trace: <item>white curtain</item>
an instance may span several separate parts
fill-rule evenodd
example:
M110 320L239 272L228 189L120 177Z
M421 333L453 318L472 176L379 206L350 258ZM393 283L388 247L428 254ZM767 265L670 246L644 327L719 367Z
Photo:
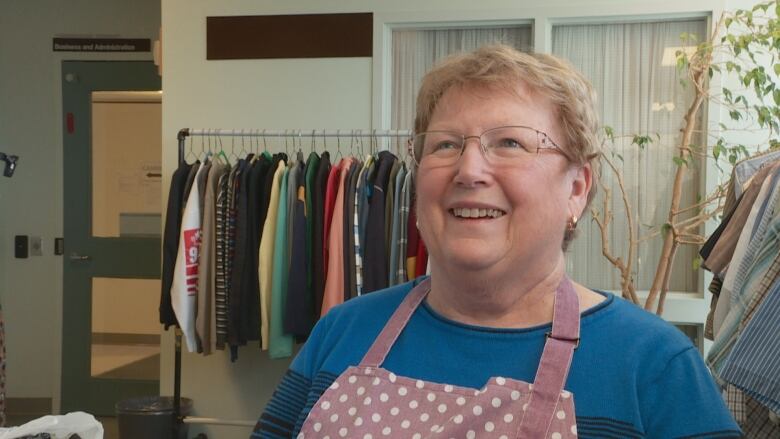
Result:
M598 94L598 105L602 123L613 128L616 137L630 134L660 135L660 141L654 137L654 142L642 152L628 140L616 142L616 150L624 158L615 162L622 167L626 187L636 220L635 229L639 235L647 234L650 226L660 226L666 222L671 196L671 186L677 166L672 160L683 123L682 119L693 96L691 86L683 87L674 64L674 48L681 46L680 35L684 32L697 35L699 42L706 37L706 23L702 20L620 24L562 25L553 27L553 53L569 60L591 80ZM588 214L580 225L581 235L573 243L568 256L568 270L574 279L592 288L620 290L619 274L602 255L600 232ZM608 236L616 255L626 259L628 231L618 185L610 171L604 170L605 182L612 192L610 208L615 215ZM670 291L697 292L697 277L692 264L697 249L684 245L678 250L670 283ZM640 245L635 266L637 291L650 289L662 246L661 238L657 237ZM701 174L696 169L684 184L683 207L697 198ZM603 211L603 190L592 204ZM667 62L663 62L665 49L667 53Z
M529 25L506 28L472 28L425 30L393 30L392 45L393 56L392 67L392 128L409 130L413 128L415 102L418 89L423 76L439 59L458 52L471 51L483 45L499 42L510 45L520 50L527 51L532 48L532 31Z

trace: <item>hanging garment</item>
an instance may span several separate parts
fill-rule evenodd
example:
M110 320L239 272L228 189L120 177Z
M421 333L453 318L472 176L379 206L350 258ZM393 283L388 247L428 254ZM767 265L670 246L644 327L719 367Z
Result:
M768 163L775 161L780 160L780 151L768 151L753 157L743 160L735 165L732 176L732 182L736 197L739 197L742 193L743 189L750 179L762 168Z
M286 194L287 200L286 204L287 208L286 223L286 234L287 238L285 241L287 245L286 251L291 260L293 252L293 238L296 202L298 197L298 183L299 179L305 178L306 166L302 159L302 153L299 151L295 160L288 163L287 177L288 181Z
M247 232L247 257L246 284L246 306L240 311L246 326L247 340L260 341L260 303L259 274L257 268L259 264L260 230L262 226L261 218L264 183L268 174L274 174L270 171L273 158L266 154L260 154L252 165L249 178L248 203L249 210Z
M427 250L423 241L422 236L418 236L417 245L417 254L415 260L416 265L415 270L415 277L419 277L425 275L428 270L428 257Z
M780 332L780 321L777 317L780 313L780 279L774 284L764 300L757 308L755 313L744 329L741 336L736 342L720 373L721 379L736 386L750 396L776 413L780 413L780 389L777 385L777 378L780 374L780 343L777 336Z
M216 346L216 323L214 317L215 308L216 244L216 199L219 181L229 168L226 164L214 162L210 168L205 189L204 198L201 247L198 268L198 294L197 298L196 331L199 343L198 352L208 355L212 353Z
M397 257L397 262L396 283L399 284L412 280L407 271L406 259L408 243L408 224L411 199L411 195L414 191L413 186L413 172L409 171L405 176L401 193L402 203L400 211L400 217L398 226L400 234Z
M248 212L249 208L248 185L250 172L249 159L240 159L236 166L233 189L233 215L234 221L233 244L233 262L230 280L229 315L229 322L228 339L234 358L237 353L237 347L246 345L248 337L248 327L242 311L247 308L247 298L250 289L249 280L251 276L248 271L257 269L249 265L251 260L248 256L250 239L248 231Z
M402 162L396 159L391 169L385 194L385 217L384 221L385 225L385 233L384 237L385 241L385 248L386 252L385 259L387 263L388 279L388 283L390 280L390 268L392 264L390 257L391 253L391 249L394 245L392 240L393 220L393 214L395 209L396 201L395 192L397 175L402 167Z
M338 179L337 186L337 193L334 205L333 216L328 237L329 241L328 249L329 255L327 269L326 285L322 304L321 315L325 315L331 308L343 302L344 269L343 266L343 230L344 212L342 208L344 195L344 183L350 166L352 162L352 158L348 157L341 160L338 166L337 175Z
M523 438L560 438L577 437L573 395L564 389L575 348L579 342L580 322L578 298L569 280L564 278L556 291L554 316L551 334L546 342L533 384L502 377L492 377L480 391L444 383L437 383L398 376L382 367L388 354L414 312L430 290L430 281L426 280L412 290L397 309L358 366L351 366L339 376L313 406L301 429L300 438L332 437L403 436L434 438L475 437L478 429L480 438L518 437ZM377 410L376 404L396 408L389 410Z
M288 286L284 325L285 333L293 335L300 340L305 339L309 334L314 324L313 298L306 286L308 268L306 240L307 227L306 202L307 195L304 179L306 173L297 173L297 181L289 182L290 186L296 188L297 196L294 200L293 220L293 230L289 240L293 241L288 278Z
M780 426L769 419L771 411L764 405L749 396L744 394L742 390L727 381L726 388L727 405L742 429L746 437L753 438L776 437L780 431ZM759 304L763 302L773 285L780 277L780 251L775 250L774 260L764 275L751 300L740 323L737 337L741 337L745 327L751 320ZM730 368L730 363L733 357L729 356L725 361L724 370Z
M721 364L734 342L739 323L754 291L753 287L771 262L771 257L765 253L758 255L763 244L767 243L770 250L774 250L774 241L771 231L775 207L780 207L780 188L775 177L780 178L780 171L777 175L766 178L741 235L725 278L714 316L714 329L715 339L707 357L716 374L721 369Z
M233 313L235 309L234 301L235 299L235 293L233 290L233 272L235 268L236 234L236 187L240 174L240 169L237 164L230 171L228 175L226 204L225 211L225 269L224 273L225 291L225 303L227 306L227 336L226 343L230 350L230 361L236 361L238 358L238 347L235 342L237 336L235 332L236 324L236 317Z
M315 276L314 272L315 244L314 238L315 232L315 215L313 214L315 206L315 200L318 192L324 193L325 186L318 187L317 179L319 172L321 158L316 152L312 151L307 158L303 172L304 207L305 227L305 268L306 290L309 296L307 300L313 304L314 286L314 282Z
M417 262L417 257L419 246L419 232L416 225L417 221L416 216L416 210L414 204L414 199L410 205L410 206L407 224L407 244L406 267L409 278L412 279L416 278Z
M363 198L365 191L365 183L368 170L373 162L373 155L368 155L358 175L355 188L353 220L353 230L355 249L354 248L355 258L355 283L356 293L359 297L362 293L363 280L363 264L362 260L363 256L363 244L361 240L363 237L361 231L361 207L363 203Z
M373 190L373 182L377 168L377 159L372 157L370 163L365 171L359 184L362 188L360 197L358 201L359 219L359 232L361 247L361 254L363 261L363 267L362 271L364 284L365 280L366 248L367 241L366 238L370 206L369 201L372 196ZM363 284L363 292L366 292Z
M166 330L172 325L177 324L171 301L171 289L177 253L178 253L182 213L185 204L183 201L186 182L192 168L198 169L196 166L181 162L171 178L166 214L166 218L163 242L163 254L161 284L161 294L159 310L159 320Z
M717 242L714 245L710 254L703 264L708 269L714 273L724 273L733 256L740 234L744 227L746 221L756 200L766 177L775 170L778 164L774 164L776 165L763 167L755 176L748 187L743 194L735 211Z
M201 216L199 220L202 225L203 221L206 186L208 178L212 165L212 161L207 159L204 163L203 170L197 174L194 184L197 184L198 188L199 198L199 208Z
M363 292L366 293L387 287L388 272L385 225L385 210L386 206L385 199L391 170L396 161L395 156L388 151L382 151L378 154L376 174L371 182L372 190L370 199L366 235L365 246L363 262Z
M172 304L178 322L182 331L189 352L197 352L198 343L195 328L195 310L197 295L199 253L201 229L200 218L199 191L197 185L193 184L184 210L179 241L179 247L175 267L171 292ZM201 164L198 173L203 171L205 165Z
M354 242L354 207L355 183L362 165L356 158L352 163L345 179L344 195L342 208L344 213L343 230L343 249L344 283L343 292L345 301L357 296L356 286L356 282Z
M289 258L287 242L288 184L289 171L286 167L281 170L281 177L278 189L278 205L276 211L275 229L272 228L274 243L271 252L272 265L273 269L271 278L270 309L268 327L268 346L270 358L275 359L289 357L292 353L293 338L285 334L283 327L284 313L286 306L288 280Z
M339 177L341 170L341 161L334 166L332 166L328 175L328 183L325 192L325 224L322 247L322 254L323 266L325 270L325 284L327 287L328 281L328 276L330 272L330 242L330 231L333 220L333 215L336 204L336 197L339 187ZM323 297L315 296L315 310L318 320L322 311L322 304L325 294L323 289Z
M227 234L228 226L229 183L232 170L229 166L226 171L219 180L217 189L216 214L216 226L215 285L215 296L214 315L216 333L215 348L221 350L226 348L228 329L228 282L227 278L228 260L228 238Z
M323 255L325 230L325 194L328 178L331 168L329 152L325 151L321 156L313 185L306 193L307 199L313 191L312 210L306 212L308 223L308 216L312 215L313 221L312 252L310 256L307 252L307 257L311 257L312 276L311 303L312 301L311 318L312 322L316 322L319 318L325 286L325 278L326 274Z
M392 210L391 229L391 234L388 248L390 252L389 257L388 285L392 286L402 282L397 282L398 262L398 255L401 248L405 248L405 243L400 242L402 238L400 233L401 225L401 210L403 205L402 192L403 184L405 179L406 171L405 165L402 164L393 184L394 188L394 202Z
M261 346L262 350L268 350L270 342L270 331L271 303L273 279L273 259L280 191L280 186L286 165L284 160L279 160L273 178L268 210L261 239L259 254L259 265L258 270L260 281L260 287L261 303L260 307L261 315Z

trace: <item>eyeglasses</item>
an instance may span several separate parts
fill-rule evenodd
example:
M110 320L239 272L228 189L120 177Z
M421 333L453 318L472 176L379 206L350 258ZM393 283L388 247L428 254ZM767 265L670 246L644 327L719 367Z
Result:
M463 153L467 140L471 138L478 139L481 149L486 160L492 164L505 164L509 165L530 159L543 151L554 151L565 155L563 151L546 133L527 126L503 126L487 130L478 136L467 136L461 133L453 131L429 131L418 133L408 142L415 162L418 166L424 160L432 166L447 166L455 164Z

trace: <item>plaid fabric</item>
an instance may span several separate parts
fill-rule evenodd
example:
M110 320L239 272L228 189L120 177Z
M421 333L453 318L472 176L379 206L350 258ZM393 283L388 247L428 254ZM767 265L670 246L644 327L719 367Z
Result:
M759 439L780 437L780 426L777 421L777 415L771 411L765 406L740 390L734 386L729 384L726 389L726 396L727 404L744 434L744 438L754 438Z
M413 171L409 170L405 177L401 193L401 200L399 224L400 224L399 246L399 250L397 254L397 270L395 274L396 278L396 283L403 283L408 281L410 276L408 276L406 262L408 234L407 224L410 210L411 194L413 190L412 183L413 179L412 175Z
M745 313L739 327L739 331L740 335L746 325L752 318L759 304L763 301L770 289L770 288L780 276L780 253L778 253L767 270L758 287L756 294L754 294L745 311Z

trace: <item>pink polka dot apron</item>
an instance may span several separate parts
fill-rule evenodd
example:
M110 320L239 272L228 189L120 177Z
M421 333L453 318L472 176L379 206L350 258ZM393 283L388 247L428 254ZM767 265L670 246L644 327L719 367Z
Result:
M395 341L430 289L430 279L423 281L410 292L392 316L358 366L349 367L331 385L312 408L297 439L326 439L349 438L372 439L385 438L439 439L458 438L493 438L498 439L521 438L572 438L577 436L573 394L563 389L575 349L579 342L579 309L578 298L569 279L564 277L556 292L552 330L547 337L535 379L532 384L504 377L493 377L480 389L423 381L396 375L380 367Z

